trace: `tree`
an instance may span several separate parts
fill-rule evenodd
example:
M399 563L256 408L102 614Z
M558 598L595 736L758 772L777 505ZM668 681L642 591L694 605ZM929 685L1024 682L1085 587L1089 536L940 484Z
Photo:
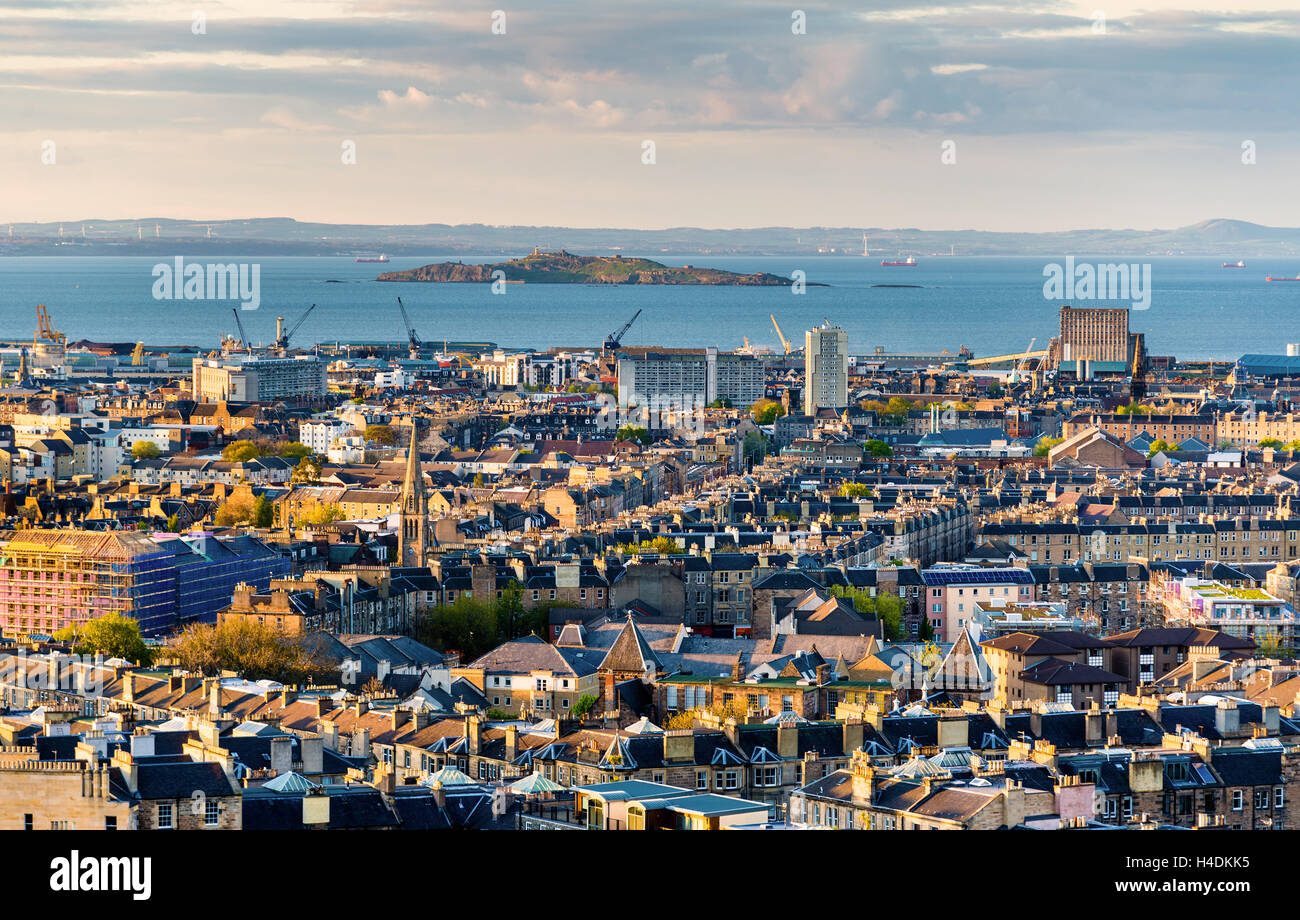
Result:
M1164 439L1156 439L1149 447L1147 457L1153 457L1158 453L1173 450L1173 447Z
M482 489L485 485L485 481L482 473L476 473L472 481L472 487L476 489Z
M436 649L459 652L462 661L472 661L499 645L503 638L500 631L501 621L497 604L462 594L451 605L441 605L426 613L416 626L416 635L418 640Z
M682 555L685 551L681 543L667 536L659 536L649 540L642 541L638 544L620 544L616 547L616 551L623 555L634 555L638 553L654 553L666 555Z
M168 649L184 669L214 676L225 670L232 671L249 680L268 679L284 683L299 684L327 676L333 669L318 651L266 625L244 617L233 617L217 625L203 624L191 625L169 642Z
M1145 405L1138 403L1134 400L1130 400L1129 404L1116 408L1116 415L1147 415L1152 411L1150 406Z
M870 439L864 443L864 452L869 456L876 458L890 458L893 454L893 449L889 444L879 439Z
M750 406L750 413L756 424L763 425L770 425L778 418L786 414L782 404L774 400L764 398L757 401Z
M847 498L863 498L870 497L872 494L870 487L862 483L846 482L839 487L839 496Z
M987 395L991 398L1000 398L1003 394L1003 389L998 382L994 381L989 384L986 391Z
M902 601L893 595L882 593L873 597L867 589L850 586L831 586L832 595L851 601L854 608L858 613L868 617L873 615L880 620L884 638L889 641L898 641L904 638L902 627Z
M649 445L652 439L648 431L644 427L629 425L624 425L617 430L616 435L616 440L629 441L636 441L644 445Z
M325 526L344 517L343 510L335 503L324 503L317 505L300 519L302 524L309 526Z
M176 533L180 532L180 524L178 514L174 513L168 517L165 524L165 530L172 533Z
M65 627L54 634L54 638L60 641L72 641L75 654L87 656L101 654L106 657L116 657L146 665L151 664L155 653L143 642L138 621L122 614L113 612L76 626Z
M152 441L146 440L136 441L132 448L132 459L139 460L154 459L158 457L161 452L157 444Z
M1272 448L1277 449L1283 447L1283 442L1279 439L1270 437L1259 440L1259 448Z
M300 460L306 457L311 456L312 452L308 446L300 442L289 442L279 447L277 454L279 457L292 460Z
M214 517L214 522L219 526L225 527L249 521L253 513L253 501L246 496L240 495L228 498L218 509Z
M934 639L934 628L928 616L923 614L919 623L917 637L921 641L928 641Z
M1049 455L1051 449L1064 441L1065 437L1046 437L1039 440L1035 446L1033 453L1034 457L1045 457Z
M896 596L888 594L881 594L876 597L876 607L875 612L881 623L884 636L887 640L898 641L904 638L902 623L903 603L901 599Z
M574 717L581 718L591 712L598 700L598 696L594 694L583 694L571 709L571 713Z
M273 504L263 495L258 495L254 500L250 515L250 522L252 526L261 528L270 527L274 519L274 511Z
M291 476L291 483L314 483L319 481L323 465L321 458L315 455L309 455L300 459L296 465Z
M222 452L223 459L230 462L242 462L258 458L263 454L262 448L252 441L246 440L239 440L233 442L225 447Z
M733 408L732 400L728 398L719 398L708 404L707 408L714 409L729 409Z
M382 424L371 424L366 427L364 431L364 437L367 442L372 442L390 446L396 445L397 441L396 436L392 429L388 425Z
M755 463L759 463L765 458L768 448L768 441L759 431L751 431L746 434L742 447L742 458L747 462L751 460Z
M863 404L863 408L876 413L880 424L891 426L900 426L906 422L907 416L913 407L911 402L895 395L889 399L887 403L883 403L877 400L870 400Z

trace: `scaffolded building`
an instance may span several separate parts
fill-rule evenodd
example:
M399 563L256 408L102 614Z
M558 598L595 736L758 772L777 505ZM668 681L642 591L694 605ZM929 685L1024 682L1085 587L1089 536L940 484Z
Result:
M0 625L7 634L46 634L114 612L137 619L144 635L162 635L191 623L215 621L217 611L229 604L235 585L242 581L266 589L271 579L289 574L289 562L264 544L250 537L218 538L206 533L148 535L136 532L68 530L28 530L18 532L0 552Z

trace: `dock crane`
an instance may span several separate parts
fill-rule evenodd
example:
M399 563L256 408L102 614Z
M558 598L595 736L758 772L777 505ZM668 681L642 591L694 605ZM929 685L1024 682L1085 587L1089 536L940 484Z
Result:
M419 338L415 329L404 307L402 300L399 296L397 300L403 321L403 324L408 336L409 357L413 360L419 359L420 349L423 343Z
M66 344L66 335L54 329L50 320L46 305L41 304L37 306L38 326L36 333L36 341L57 344Z
M791 355L793 348L792 344L784 336L774 314L769 314L776 332L784 350L784 354L787 356Z
M283 322L284 317L277 317L277 335L275 344L275 348L282 353L287 350L289 341L292 336L298 329L306 319L311 312L315 309L316 305L312 304L301 316L288 331L284 331Z
M1013 385L1021 381L1023 371L1036 342L1036 336L1030 342L1024 353L1017 359L1013 365L1012 371L1008 379L1008 383Z
M132 362L132 366L142 366L144 363L144 342L137 342L131 354Z
M252 354L252 349L251 344L243 327L238 308L232 309L240 336L240 344L247 353Z
M642 312L639 308L634 315L617 331L607 336L603 344L603 351L609 351L617 350L621 345L622 338Z

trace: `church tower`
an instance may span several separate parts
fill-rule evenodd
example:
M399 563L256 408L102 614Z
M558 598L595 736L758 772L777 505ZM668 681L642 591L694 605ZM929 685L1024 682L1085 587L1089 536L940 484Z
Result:
M413 424L404 480L400 497L400 525L398 543L398 565L406 567L420 567L426 564L428 526L427 519L427 497L421 471L416 428Z

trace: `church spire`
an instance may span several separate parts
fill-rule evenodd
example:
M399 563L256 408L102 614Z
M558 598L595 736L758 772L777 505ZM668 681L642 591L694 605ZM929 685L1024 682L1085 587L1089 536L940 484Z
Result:
M398 559L401 566L424 566L428 543L427 498L421 469L416 427L413 422L404 479L400 497L400 525L398 533Z
M402 505L403 511L413 510L416 505L423 511L425 492L423 478L420 465L420 457L417 442L417 429L413 423L410 443L407 454L405 474L402 489Z

